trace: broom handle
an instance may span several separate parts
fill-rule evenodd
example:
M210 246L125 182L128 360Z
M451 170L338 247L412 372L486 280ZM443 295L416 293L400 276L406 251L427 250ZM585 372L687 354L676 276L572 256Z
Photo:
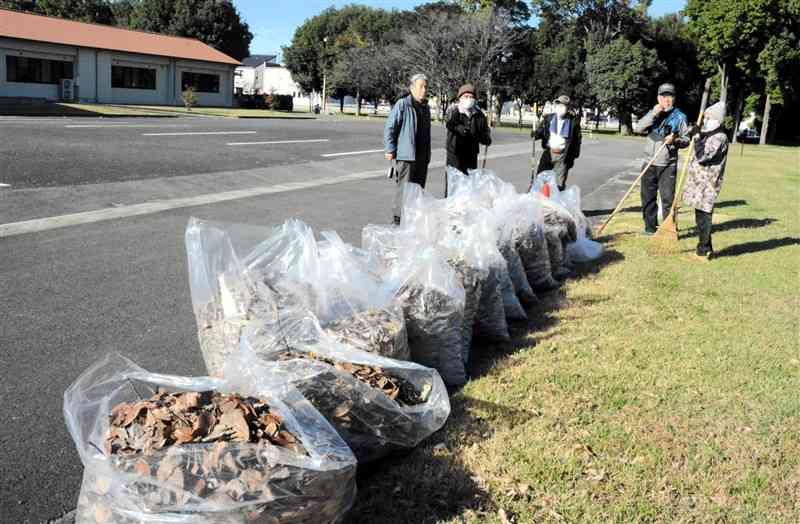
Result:
M482 169L485 169L488 153L488 150L489 146L487 145L485 145L484 149L484 153L482 163Z
M679 202L683 197L683 187L688 170L688 166L690 162L692 154L694 141L697 135L693 135L687 149L687 154L676 189L675 196L668 216L674 217L678 209ZM702 124L703 116L707 104L711 83L711 78L707 78L705 83L703 95L702 95L700 111L696 122L697 128Z
M598 228L595 233L595 235L599 235L605 228L615 215L618 213L625 201L633 190L638 184L646 172L666 145L666 143L662 143L661 145L647 164L629 188L625 195L622 198L614 210Z

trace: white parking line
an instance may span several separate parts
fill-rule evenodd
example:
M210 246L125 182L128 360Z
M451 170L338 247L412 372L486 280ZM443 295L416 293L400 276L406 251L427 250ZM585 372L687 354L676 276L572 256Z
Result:
M0 183L0 188L8 188L12 186L10 184Z
M256 134L256 131L215 131L211 132L182 132L160 133L143 133L142 136L186 136L209 135L233 135Z
M191 127L187 124L134 124L117 123L113 124L78 124L66 125L63 127L72 129L77 128L176 128Z
M227 143L228 146L260 145L283 144L303 143L324 142L328 142L330 139L306 139L304 140L294 140L272 141L250 142L241 142Z
M320 155L323 157L334 157L354 155L376 153L383 152L383 149L376 149L374 150L366 150L360 151L344 152L338 153L326 154Z

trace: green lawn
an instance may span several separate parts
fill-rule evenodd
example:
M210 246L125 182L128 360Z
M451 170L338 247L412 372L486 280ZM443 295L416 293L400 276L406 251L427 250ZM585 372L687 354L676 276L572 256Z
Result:
M560 291L551 294L531 314L531 323L515 328L515 343L505 347L483 347L477 377L452 397L453 412L445 429L407 456L391 458L362 473L352 522L587 522L739 522L788 523L800 520L800 149L750 146L732 148L726 178L715 217L714 245L719 257L706 264L688 259L697 240L690 235L694 215L682 212L680 254L656 257L649 254L648 239L637 235L642 226L637 202L632 198L626 212L612 222L603 240L607 251L600 263L585 268Z
M101 104L55 103L45 104L20 104L13 106L0 106L0 114L12 116L16 115L23 116L53 116L76 117L84 116L99 117L113 117L176 116L162 111L154 111L147 108L105 105Z

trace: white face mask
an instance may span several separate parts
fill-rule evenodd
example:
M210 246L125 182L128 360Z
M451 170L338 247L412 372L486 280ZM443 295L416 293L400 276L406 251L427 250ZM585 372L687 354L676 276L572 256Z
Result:
M466 111L470 110L474 107L475 103L475 98L464 97L459 100L459 107Z
M720 127L721 123L719 120L711 119L704 119L703 121L702 130L705 132L710 131L716 129Z
M567 109L565 105L561 104L556 104L555 108L555 112L559 117L563 117L567 114Z

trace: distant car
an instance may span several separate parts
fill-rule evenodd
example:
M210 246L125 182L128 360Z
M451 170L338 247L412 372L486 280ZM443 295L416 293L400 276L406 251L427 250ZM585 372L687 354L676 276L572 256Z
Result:
M749 143L758 143L760 139L760 133L755 129L744 129L739 132L737 136L738 140L742 142Z

